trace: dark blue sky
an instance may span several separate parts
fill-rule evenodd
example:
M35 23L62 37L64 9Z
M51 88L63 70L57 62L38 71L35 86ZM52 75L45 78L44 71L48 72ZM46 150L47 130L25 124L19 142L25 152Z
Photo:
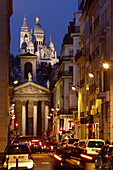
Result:
M11 18L11 54L14 54L15 57L17 53L19 48L20 37L20 33L21 27L23 23L24 15L26 16L28 25L30 30L32 30L31 29L35 23L36 14L38 14L40 20L39 21L42 26L44 30L45 36L45 40L46 44L48 43L50 34L52 36L52 40L54 44L57 51L57 55L60 55L61 46L64 35L65 35L66 32L67 34L69 22L73 20L74 16L74 12L77 12L78 10L77 0L13 0L13 14Z

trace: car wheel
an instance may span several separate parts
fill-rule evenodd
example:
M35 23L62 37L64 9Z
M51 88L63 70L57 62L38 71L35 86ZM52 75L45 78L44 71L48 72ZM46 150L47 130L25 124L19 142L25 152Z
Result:
M100 166L98 161L96 159L95 161L95 168L98 169L99 169L99 165Z

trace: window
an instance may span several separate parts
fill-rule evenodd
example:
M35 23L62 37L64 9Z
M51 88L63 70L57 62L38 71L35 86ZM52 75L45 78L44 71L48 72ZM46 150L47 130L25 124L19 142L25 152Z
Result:
M30 62L26 62L28 63L25 63L24 70L24 78L27 79L28 79L28 73L30 72L32 76L32 64Z
M69 55L72 56L73 56L73 50L71 49L69 49Z
M70 66L69 68L69 72L72 73L73 73L73 66Z
M64 125L64 119L60 119L60 131L62 129L63 131Z

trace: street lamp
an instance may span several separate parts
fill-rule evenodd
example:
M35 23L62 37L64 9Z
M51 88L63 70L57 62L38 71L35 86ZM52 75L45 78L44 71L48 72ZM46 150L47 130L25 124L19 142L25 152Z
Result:
M107 63L103 63L103 67L104 69L108 69L109 68L109 64Z
M74 86L72 86L72 90L75 91L76 89L76 87Z
M72 86L72 90L75 91L76 91L78 87L81 87L77 84L74 85L76 86Z
M18 84L18 80L14 80L13 83L13 84L17 85L15 84Z
M92 78L94 77L93 73L89 73L89 77Z

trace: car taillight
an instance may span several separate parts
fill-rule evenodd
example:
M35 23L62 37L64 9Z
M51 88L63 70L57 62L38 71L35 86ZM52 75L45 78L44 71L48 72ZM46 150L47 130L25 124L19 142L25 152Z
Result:
M31 148L32 143L30 141L29 145Z
M39 145L42 146L42 142L39 142Z
M53 148L55 147L51 146L51 150L53 150Z
M44 148L46 148L46 145L44 145Z
M85 150L84 148L83 153L86 153L86 149Z
M83 154L80 154L81 157L84 158L88 159L89 160L93 160L93 158L94 157Z
M54 156L57 160L61 161L63 159L61 157L55 154Z
M105 158L108 158L109 156L109 146L105 155Z
M38 142L40 141L38 140L34 140L36 139L32 140L32 142L35 142L33 143Z

